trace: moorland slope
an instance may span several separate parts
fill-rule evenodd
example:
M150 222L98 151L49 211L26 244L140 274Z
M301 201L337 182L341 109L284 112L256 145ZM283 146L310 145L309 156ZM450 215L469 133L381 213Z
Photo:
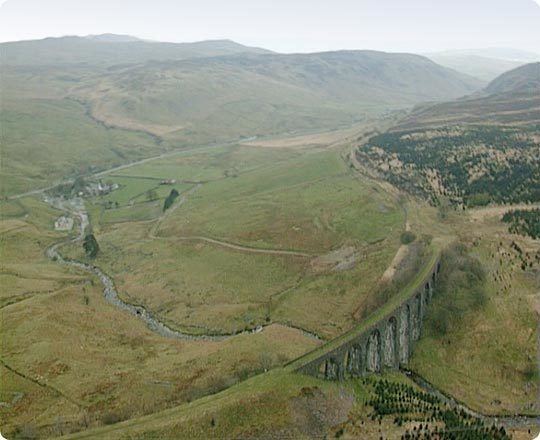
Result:
M453 99L472 92L482 86L479 81L440 66L421 56L364 51L285 55L268 53L227 41L214 41L186 44L176 44L139 41L127 37L106 35L87 38L70 37L0 44L1 62L2 105L0 115L4 139L2 171L3 191L5 195L25 192L38 186L46 186L60 179L87 173L183 147L291 132L318 131L349 125L373 113L411 106L426 101Z
M463 123L469 123L476 124L481 123L521 125L534 124L540 121L540 63L530 63L505 73L496 78L480 92L459 100L422 107L415 110L397 126L395 130Z

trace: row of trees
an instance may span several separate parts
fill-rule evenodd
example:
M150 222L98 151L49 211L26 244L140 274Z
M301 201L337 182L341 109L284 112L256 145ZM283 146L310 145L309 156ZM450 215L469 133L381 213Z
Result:
M405 440L424 439L507 440L511 439L503 427L488 426L481 420L469 414L462 409L451 407L432 394L421 391L407 384L392 382L385 379L366 378L363 382L367 385L372 385L373 397L369 403L374 409L372 420L390 415L395 415L394 422L397 426L401 426L405 423L416 422L414 426L406 431L401 438Z

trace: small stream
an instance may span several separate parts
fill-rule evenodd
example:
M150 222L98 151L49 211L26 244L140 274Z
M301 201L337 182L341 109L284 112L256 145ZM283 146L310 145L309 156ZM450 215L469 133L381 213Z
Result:
M172 329L162 322L143 306L127 303L120 298L111 277L104 272L99 267L76 260L64 258L58 250L67 243L82 242L89 224L88 215L84 207L84 201L80 199L65 200L45 198L45 201L54 207L78 218L80 232L76 238L54 244L46 250L46 255L52 260L64 265L77 268L96 275L103 286L103 296L111 304L124 311L129 313L145 322L148 328L161 336L169 338L196 341L222 341L239 335L260 333L265 327L272 324L260 325L256 329L227 334L207 334L195 335ZM317 335L291 326L286 326L302 332L306 336L314 339L321 340Z
M102 284L104 297L108 302L120 309L144 321L149 329L163 337L176 339L196 341L222 341L239 335L260 333L268 325L260 326L253 330L246 330L232 334L210 335L195 335L172 329L163 323L144 307L127 303L120 298L111 277L102 271L99 267L76 260L64 258L58 250L67 243L81 242L89 225L89 219L82 199L75 199L67 201L60 201L56 199L44 199L52 206L78 218L80 232L76 238L60 242L53 245L46 250L46 255L51 259L61 264L77 268L96 275ZM508 428L528 428L540 426L540 416L517 415L513 416L487 416L474 411L464 405L453 398L444 394L420 376L409 370L403 369L402 371L423 389L439 398L443 402L454 408L462 409L470 415L490 424L502 425ZM302 332L307 337L321 340L317 335L292 326L286 326Z

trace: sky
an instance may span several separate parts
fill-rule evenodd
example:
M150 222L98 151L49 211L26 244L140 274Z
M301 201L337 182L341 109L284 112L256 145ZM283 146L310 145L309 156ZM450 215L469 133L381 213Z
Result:
M0 41L11 41L69 35L82 35L108 33L127 34L147 39L176 42L185 42L212 39L231 39L244 44L263 47L280 52L306 52L343 49L369 49L393 51L420 52L487 47L507 47L540 52L540 0L459 0L150 0L0 0Z

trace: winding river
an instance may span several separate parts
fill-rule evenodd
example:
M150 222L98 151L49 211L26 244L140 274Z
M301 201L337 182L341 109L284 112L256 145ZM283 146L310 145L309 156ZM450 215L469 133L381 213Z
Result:
M57 263L83 270L98 277L103 287L104 298L111 304L124 311L142 320L150 330L164 337L184 340L199 341L221 341L244 334L255 334L261 332L265 326L271 325L260 326L253 330L246 330L232 334L209 335L209 334L195 335L172 329L162 322L151 312L142 306L130 304L122 300L119 296L112 279L99 267L76 260L63 257L59 250L62 246L76 242L82 242L89 224L88 215L84 208L84 203L81 199L60 202L52 199L46 199L52 206L78 218L79 234L74 238L61 241L49 247L46 251L46 255ZM436 396L451 407L458 407L473 416L486 422L504 426L508 428L527 428L540 426L540 416L517 415L513 416L487 416L474 411L439 390L424 379L413 372L406 369L402 371L424 390ZM317 335L292 326L285 326L301 332L308 337L321 340Z
M84 201L80 199L74 199L66 201L58 199L50 199L46 198L45 201L55 208L63 211L67 214L78 218L79 232L76 238L61 241L49 247L46 251L47 257L60 264L80 269L93 274L98 277L103 287L104 298L111 304L124 311L144 321L149 329L163 337L186 340L201 341L222 341L234 337L246 334L257 334L272 323L261 325L252 330L246 330L230 334L207 334L195 335L179 331L171 328L157 318L153 313L142 306L128 303L120 298L111 277L97 266L80 261L64 257L59 251L61 247L70 243L80 243L85 238L85 233L89 226L89 220L88 215L84 208ZM302 332L306 337L323 341L318 336L305 330L284 324L278 324Z

